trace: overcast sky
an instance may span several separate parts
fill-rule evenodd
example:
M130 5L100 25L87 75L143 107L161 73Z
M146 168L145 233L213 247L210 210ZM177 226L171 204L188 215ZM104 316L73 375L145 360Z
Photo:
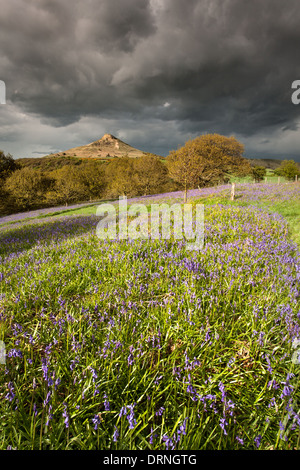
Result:
M0 149L16 158L41 156L98 140L105 133L113 134L136 148L165 156L188 140L204 133L217 133L236 136L245 146L245 157L290 158L300 161L300 106L292 103L292 82L300 78L300 9L298 0L173 0L0 0L0 79L6 83L6 104L0 104Z

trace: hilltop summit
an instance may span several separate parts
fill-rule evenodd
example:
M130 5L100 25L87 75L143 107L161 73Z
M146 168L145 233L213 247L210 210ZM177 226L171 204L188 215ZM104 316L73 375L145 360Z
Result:
M137 149L122 141L116 137L108 133L103 135L100 139L85 145L73 148L57 153L48 156L62 157L66 156L70 157L85 158L109 159L110 158L117 157L119 158L127 155L132 158L135 158L143 156L145 152Z
M111 134L104 134L102 138L98 141L107 142L111 142L115 140L119 140L116 137Z

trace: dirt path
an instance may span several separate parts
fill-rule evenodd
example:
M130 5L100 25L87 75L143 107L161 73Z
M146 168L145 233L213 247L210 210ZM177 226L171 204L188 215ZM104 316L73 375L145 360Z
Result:
M76 204L65 206L61 206L41 209L23 212L13 214L6 216L0 217L0 224L5 223L19 221L29 218L37 217L43 215L50 215L54 213L66 210L76 209L81 207L85 207L90 205L94 205L98 203L98 201L94 201L94 202L87 203L89 202Z

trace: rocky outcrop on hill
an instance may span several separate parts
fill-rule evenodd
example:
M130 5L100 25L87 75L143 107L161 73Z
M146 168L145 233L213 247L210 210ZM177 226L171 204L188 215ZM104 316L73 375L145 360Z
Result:
M115 157L119 157L128 156L132 158L140 157L144 155L144 152L133 147L127 144L116 137L110 134L104 134L102 138L91 143L90 144L77 147L57 153L51 155L51 156L60 157L64 156L82 158L88 158L107 159Z

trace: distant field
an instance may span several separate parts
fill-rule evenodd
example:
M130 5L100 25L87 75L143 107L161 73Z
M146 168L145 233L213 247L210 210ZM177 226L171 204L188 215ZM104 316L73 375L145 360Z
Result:
M274 170L270 169L266 169L266 176L262 182L263 183L273 183L275 184L286 183L289 181L283 177L278 177L278 176L274 174ZM236 177L232 177L230 181L232 182L245 183L254 183L253 179L250 175L246 177L241 177L243 178Z
M201 251L186 251L186 240L99 240L96 235L97 218L94 213L96 205L3 226L0 233L1 280L0 311L0 339L6 347L6 364L0 364L0 449L28 450L32 449L175 450L215 449L241 450L300 449L299 381L300 329L300 256L299 249L300 183L237 184L235 201L230 201L230 185L189 191L189 202L205 204L205 244ZM148 207L155 202L182 202L182 191L134 199L127 203L142 202Z

